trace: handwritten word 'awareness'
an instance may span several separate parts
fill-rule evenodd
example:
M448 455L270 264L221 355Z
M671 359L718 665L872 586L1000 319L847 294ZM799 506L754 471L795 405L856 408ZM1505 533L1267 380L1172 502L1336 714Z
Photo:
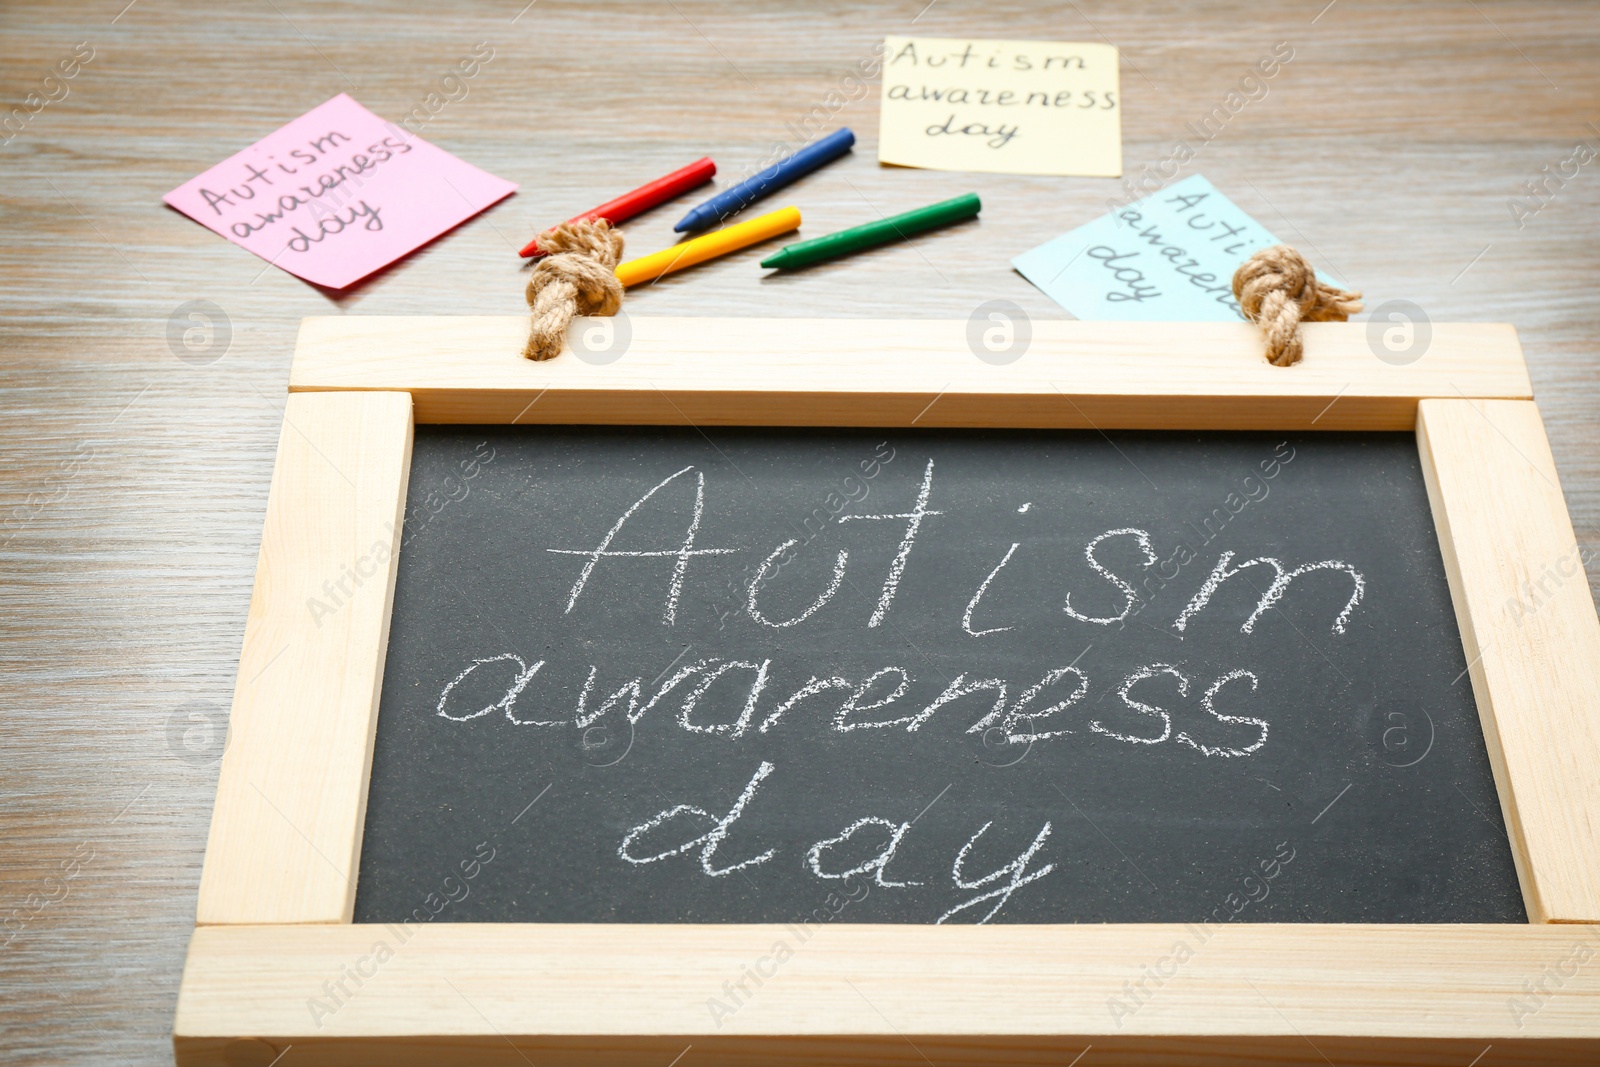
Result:
M544 675L547 693L523 695L548 661L528 662L519 654L509 652L475 659L445 686L434 709L438 717L464 723L499 712L515 726L591 728L616 711L635 726L660 704L675 704L674 722L685 732L736 739L766 734L797 716L796 707L832 690L838 703L822 721L832 734L898 728L917 734L965 697L977 697L983 713L965 727L965 732L1010 744L1028 745L1078 734L1066 715L1090 690L1089 675L1073 665L1053 668L1010 700L1014 688L1008 680L961 672L940 691L901 703L917 680L904 667L888 666L859 679L811 676L797 686L802 671L780 686L773 684L772 662L707 658L679 668L646 699L643 677L629 678L595 702L599 665L590 665L571 714L551 708L533 709L542 700L561 700L576 676L557 671ZM1157 682L1182 699L1197 691L1196 681L1173 664L1153 663L1126 674L1116 691L1122 706L1114 716L1098 714L1084 723L1087 733L1134 745L1181 744L1209 757L1248 756L1265 746L1270 728L1267 719L1219 711L1215 703L1225 687L1247 680L1252 694L1259 688L1259 676L1245 669L1225 673L1206 686L1199 702L1208 726L1174 725L1174 711L1154 702ZM701 721L699 714L724 677L723 687L744 695L735 718L720 722ZM763 699L770 688L786 696L769 702ZM484 685L495 699L479 704ZM480 693L479 700L460 696L470 689Z

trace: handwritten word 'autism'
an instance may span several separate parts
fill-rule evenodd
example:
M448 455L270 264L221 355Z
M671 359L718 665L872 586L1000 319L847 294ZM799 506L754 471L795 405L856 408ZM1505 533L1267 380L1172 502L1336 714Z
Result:
M785 618L762 603L776 566L791 553L796 540L788 537L774 547L699 543L708 500L705 474L691 464L666 476L633 502L592 547L545 548L546 552L583 559L566 598L565 614L575 614L600 567L656 561L668 571L661 619L664 626L675 626L692 561L755 552L761 560L746 588L745 614L755 625L776 630L801 626L825 614L843 587L872 588L851 572L850 549L837 550L829 579L802 610ZM1334 559L1297 563L1259 555L1236 564L1234 551L1223 550L1201 587L1171 625L1176 637L1183 634L1191 618L1203 610L1225 583L1252 568L1267 568L1272 577L1240 631L1251 634L1264 614L1280 604L1293 584L1318 572L1343 575L1351 591L1330 629L1340 635L1366 594L1364 575L1348 563ZM880 586L867 625L869 629L884 625L893 608L919 542L946 512L932 504L936 461L928 459L913 504L905 511L837 515L836 523L881 523L898 535L898 545ZM1144 555L1144 567L1167 581L1177 577L1175 562L1186 566L1196 553L1181 545L1186 558L1161 560L1154 550L1148 530L1118 527L1091 539L1085 553L1091 568L1127 600L1120 614L1094 617L1072 607L1072 593L1063 598L1064 614L1079 622L1114 626L1127 617L1139 597L1134 588L1141 575L1118 575L1100 560L1094 551L1103 540L1120 535L1135 537ZM693 486L693 509L681 541L645 548L614 548L635 516L661 505L657 496L676 484ZM1009 626L992 626L980 631L972 630L972 618L1001 572L1016 556L1037 550L1017 541L986 577L975 574L962 620L965 633L975 637L1015 629ZM631 600L640 600L641 587L635 582L626 589ZM1256 571L1242 581L1251 585Z

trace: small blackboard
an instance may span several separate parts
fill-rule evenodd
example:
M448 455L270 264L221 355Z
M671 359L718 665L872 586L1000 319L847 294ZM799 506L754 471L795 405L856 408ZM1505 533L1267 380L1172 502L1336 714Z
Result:
M518 922L1526 922L1412 435L417 427L360 868L355 920Z

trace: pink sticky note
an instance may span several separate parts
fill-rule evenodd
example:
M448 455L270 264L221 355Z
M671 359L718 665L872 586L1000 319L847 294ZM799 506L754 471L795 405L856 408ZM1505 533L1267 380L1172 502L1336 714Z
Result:
M347 95L341 93L164 196L166 203L256 255L308 281L334 289L343 289L412 251L516 191L517 186L477 168L368 111Z

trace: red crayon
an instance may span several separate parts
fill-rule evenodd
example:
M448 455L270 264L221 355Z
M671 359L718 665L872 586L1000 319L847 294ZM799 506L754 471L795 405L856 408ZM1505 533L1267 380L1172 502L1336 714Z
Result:
M614 225L640 214L710 180L716 174L716 164L708 156L568 220L573 223L604 218ZM522 249L520 254L525 257L537 257L543 255L535 238Z

